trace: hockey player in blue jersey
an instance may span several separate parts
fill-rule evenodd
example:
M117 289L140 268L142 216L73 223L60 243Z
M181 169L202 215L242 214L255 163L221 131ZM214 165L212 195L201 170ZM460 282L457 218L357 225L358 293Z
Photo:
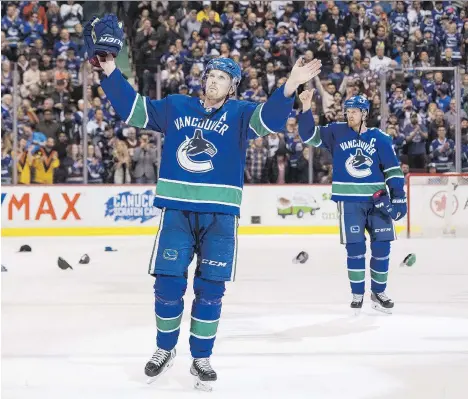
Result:
M114 15L100 19L95 17L86 25L84 32L87 54L93 65L102 67L105 77L100 81L103 89L116 112L127 124L164 133L165 139L154 205L162 210L160 224L150 259L149 274L156 277L154 286L157 335L157 349L145 368L146 375L153 379L172 365L178 340L184 305L183 298L187 287L188 267L196 254L197 260L194 282L195 298L192 305L190 335L190 349L193 360L190 372L196 377L195 388L210 390L209 383L217 378L210 361L221 313L221 304L226 282L234 280L237 254L237 228L242 195L244 169L248 140L283 130L292 108L296 88L319 74L321 63L316 60L304 66L302 60L295 64L286 83L275 91L266 103L258 104L230 99L241 80L241 69L232 59L220 58L211 60L206 66L203 77L204 100L182 95L172 95L160 100L151 100L135 92L116 67L114 60L122 45L122 31Z
M404 186L404 177L392 145L392 139L378 128L366 128L366 121L369 111L369 102L364 96L356 96L345 101L344 108L347 123L331 123L325 126L316 126L310 108L312 96L311 91L306 91L299 95L304 108L299 116L299 133L305 143L317 147L324 147L331 152L333 159L332 199L338 203L340 236L341 242L346 246L348 275L353 296L351 306L357 314L362 307L365 290L365 264L366 244L365 231L369 233L371 253L370 269L371 277L371 299L373 308L388 313L392 312L393 302L385 293L389 263L390 243L396 238L393 222L405 216L407 208Z

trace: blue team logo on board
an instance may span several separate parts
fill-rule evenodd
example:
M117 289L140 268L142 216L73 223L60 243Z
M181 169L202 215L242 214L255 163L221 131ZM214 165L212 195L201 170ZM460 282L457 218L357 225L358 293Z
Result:
M202 173L210 171L214 168L211 159L217 154L217 148L209 141L203 137L203 133L201 129L196 129L193 137L191 138L186 137L185 141L178 147L177 154L177 161L182 168L190 172L197 173Z
M130 221L136 221L140 220L141 224L155 217L160 213L159 209L153 206L154 197L154 193L151 189L144 192L134 193L130 191L120 193L110 198L105 204L106 209L105 212L105 217L110 217L117 221L121 220Z
M345 164L346 169L349 174L353 177L358 178L364 178L372 174L370 167L373 163L372 159L364 154L363 153L362 149L358 148L355 154L350 154Z

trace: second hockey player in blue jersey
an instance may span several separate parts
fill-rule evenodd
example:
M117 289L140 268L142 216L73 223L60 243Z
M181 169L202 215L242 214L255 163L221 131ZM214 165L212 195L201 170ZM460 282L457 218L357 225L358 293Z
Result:
M127 124L164 133L165 139L154 205L162 209L162 215L149 266L149 273L156 278L154 286L157 335L156 339L157 349L145 368L145 373L152 380L172 365L181 325L189 265L196 255L197 261L194 282L195 298L192 305L190 333L190 349L193 359L190 371L196 378L195 388L210 389L209 383L218 378L210 362L221 313L221 306L226 282L234 279L237 254L237 228L242 196L244 169L248 140L283 130L294 103L294 94L298 86L310 80L320 72L320 61L316 60L304 66L301 60L294 66L286 83L275 91L266 103L260 104L231 99L241 79L241 70L237 63L227 58L212 59L206 66L203 76L204 100L182 95L172 95L160 100L152 100L135 92L116 67L113 57L121 50L123 33L115 16L106 16L102 19L94 18L85 26L84 33L88 57L93 65L102 67L105 76L100 84L116 112Z
M390 314L394 305L385 292L387 281L390 251L390 242L396 238L393 222L405 216L407 208L404 186L404 177L392 145L392 139L378 128L366 128L366 121L369 111L369 102L364 96L354 96L345 102L344 109L347 119L347 123L331 123L325 126L316 126L310 109L312 95L311 91L304 91L300 97L304 109L299 116L299 131L304 143L317 147L323 147L331 152L333 159L332 199L338 203L340 236L341 243L346 245L348 275L353 296L351 306L358 314L362 306L365 289L365 262L366 246L365 230L370 235L372 257L370 262L371 284L371 299L373 308Z

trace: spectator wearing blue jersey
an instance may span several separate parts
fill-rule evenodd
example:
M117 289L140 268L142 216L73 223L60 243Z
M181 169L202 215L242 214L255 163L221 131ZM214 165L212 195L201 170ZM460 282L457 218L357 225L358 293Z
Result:
M289 142L287 147L290 153L289 160L289 179L291 183L300 183L300 178L299 160L301 157L302 153L304 149L304 145L302 140L297 130L296 130L293 137Z
M446 137L447 133L444 126L440 126L437 131L437 139L433 140L430 146L429 153L430 160L435 163L438 172L448 172L453 165L454 147L454 141Z
M27 46L32 46L37 39L41 40L45 29L43 25L39 22L37 13L33 13L28 21L24 23L23 27L24 41Z
M24 32L24 21L19 17L17 8L15 4L12 3L7 6L7 11L1 22L2 26L2 31L4 31L6 36L6 41L9 47L15 49L19 46L18 45L23 38Z
M305 54L305 53L308 49L309 48L310 40L306 33L303 29L302 29L298 31L298 34L294 41L294 47L298 55L299 54Z
M86 165L87 163L88 177L88 183L93 183L98 184L103 183L103 176L105 171L101 160L96 153L94 145L89 145L88 147L87 160Z
M241 98L242 100L256 102L264 102L267 100L267 96L264 90L260 87L257 79L251 79L250 82L249 86L250 86L246 91L242 93Z
M441 109L444 113L449 111L450 107L451 98L448 94L448 90L446 87L442 87L438 90L439 95L436 100L439 109Z
M411 119L412 119L415 113L416 113L411 99L406 99L405 98L403 107L399 115L398 114L399 118L400 125L403 129L408 125L412 123ZM422 123L422 119L420 115L417 114L418 118L418 123Z
M397 1L396 5L396 9L391 12L389 16L390 24L391 22L392 32L396 35L402 37L406 39L409 34L409 26L408 15L405 8L405 3L402 1Z
M226 38L227 42L229 43L231 48L241 49L242 45L242 40L246 39L250 39L252 35L243 22L236 21L233 26L232 30L227 33Z
M7 93L3 94L3 89L2 92L2 102L1 106L2 126L2 133L3 135L3 130L7 131L11 131L13 128L12 109L13 99L12 95L7 92Z
M67 171L66 183L73 184L79 183L83 183L83 167L84 169L83 157L81 151L81 147L73 143L68 149L68 157L63 161L66 163Z
M341 84L345 76L345 75L342 71L342 67L340 63L333 64L333 68L332 73L328 74L328 79L330 79L336 87L340 87Z
M188 93L193 96L200 96L202 89L202 84L201 71L198 64L194 64L190 70L190 74L187 76L186 81L188 88Z
M394 150L398 157L402 156L402 151L405 144L405 136L403 133L399 133L396 126L394 125L388 125L386 129L387 134L392 137L392 141Z
M429 104L429 99L422 86L417 86L416 89L416 93L412 100L414 109L418 112L423 111L421 112L426 112L427 109Z
M63 53L66 53L69 48L73 48L76 54L78 52L78 48L76 44L70 40L70 34L68 30L66 29L62 29L60 33L60 40L54 44L54 57L57 57Z
M76 26L75 24L75 32L71 35L71 39L76 45L78 50L76 51L75 52L75 56L79 57L81 62L83 60L85 55L84 52L85 51L84 47L83 28L81 24L77 24Z
M223 25L225 26L226 30L228 30L230 25L234 24L235 15L234 8L234 4L229 2L226 6L225 10L222 14L220 18ZM195 14L196 16L196 12L195 10Z
M26 140L26 149L31 151L32 154L36 153L41 147L46 145L47 138L45 134L39 131L34 131L30 125L26 124L23 127L23 135Z
M392 95L392 96L389 101L389 106L391 113L392 113L396 114L399 119L400 117L403 112L404 102L405 98L404 97L403 89L400 85L398 88L397 86L395 90Z
M80 75L81 61L74 48L70 47L66 52L67 58L65 61L66 67L70 74L71 87L76 88L80 87Z

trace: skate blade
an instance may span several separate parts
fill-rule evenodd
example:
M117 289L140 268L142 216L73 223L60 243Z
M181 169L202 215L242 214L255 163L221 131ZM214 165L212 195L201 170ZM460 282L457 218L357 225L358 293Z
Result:
M213 390L213 386L212 385L213 381L202 381L197 377L199 376L195 376L194 379L194 388L197 390L206 392L210 392Z
M381 306L380 304L373 302L371 306L373 309L382 313L391 315L392 313L392 309L388 309Z
M162 371L157 375L153 377L149 377L146 381L147 384L150 384L157 380L163 374L169 369L172 367L174 360L174 358L172 358L166 365Z

